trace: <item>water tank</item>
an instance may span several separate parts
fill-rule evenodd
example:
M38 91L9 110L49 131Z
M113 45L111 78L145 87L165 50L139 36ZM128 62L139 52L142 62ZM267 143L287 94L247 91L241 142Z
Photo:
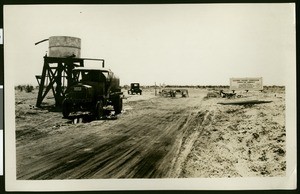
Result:
M114 92L119 92L121 91L120 84L120 80L111 70L110 72L109 70L108 79L110 83L110 90Z
M67 57L75 55L76 58L80 58L81 48L81 40L80 38L65 36L53 36L49 38L49 57Z

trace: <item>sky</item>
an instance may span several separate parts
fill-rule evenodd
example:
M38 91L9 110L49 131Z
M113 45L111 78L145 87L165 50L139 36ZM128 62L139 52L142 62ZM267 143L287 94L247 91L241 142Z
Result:
M262 77L264 85L286 85L290 74L289 68L296 65L295 32L295 4L193 4L137 5L22 5L4 5L4 44L5 66L14 66L14 75L11 79L15 85L24 84L38 85L34 75L42 75L43 57L48 51L48 41L34 46L38 41L54 36L69 36L81 38L81 58L100 58L105 59L106 68L110 69L120 78L121 86L133 82L139 82L143 85L166 84L173 85L229 85L229 78Z

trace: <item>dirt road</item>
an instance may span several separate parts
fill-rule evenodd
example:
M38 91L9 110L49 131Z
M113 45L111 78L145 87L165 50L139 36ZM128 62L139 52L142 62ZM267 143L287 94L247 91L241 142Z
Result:
M201 104L201 99L200 97L197 104L191 103L190 98L168 98L154 97L147 100L139 100L139 96L130 96L130 99L124 101L124 112L115 120L109 120L93 121L89 123L84 123L72 124L61 118L61 113L45 113L40 115L45 119L45 127L42 123L31 130L35 132L28 132L28 137L22 135L23 140L32 142L24 147L20 145L17 150L18 162L18 178L23 179L54 179L77 178L142 178L171 177L178 176L181 163L189 152L194 141L200 132L200 127L206 115L204 112L199 115L192 114ZM47 114L54 115L49 118ZM34 134L37 130L40 134Z
M245 164L246 161L254 159L244 158L239 155L234 155L237 149L226 150L232 157L226 160L228 168L214 172L219 168L203 169L209 165L200 162L216 162L212 158L216 159L224 154L224 150L217 146L219 152L211 145L217 145L226 135L222 129L226 124L217 128L217 122L221 121L222 105L216 110L215 99L204 100L207 91L190 92L190 98L177 98L155 97L152 92L145 92L142 96L136 95L124 100L124 109L117 119L106 119L97 121L73 123L71 120L63 119L61 112L55 112L43 109L32 108L28 111L28 103L32 103L34 98L24 97L24 102L20 97L16 103L17 171L17 179L74 179L117 178L154 178L201 177L201 167L202 171L202 177L219 174L219 176L244 176L243 171L249 172L249 166L256 163ZM272 147L282 154L274 154L270 157L277 157L276 167L283 169L267 175L281 175L285 173L284 142L284 123L272 123L280 127L275 136L282 136L279 146ZM243 108L233 108L225 110L246 114ZM251 171L253 175L261 175L261 171ZM237 138L227 145L237 145ZM224 156L222 161L217 161L220 166L228 156ZM253 133L243 132L253 139ZM238 127L234 122L230 122L230 126ZM230 167L240 161L239 166ZM264 162L263 166L271 160L259 161ZM198 155L202 151L206 155ZM248 145L249 151L252 145Z

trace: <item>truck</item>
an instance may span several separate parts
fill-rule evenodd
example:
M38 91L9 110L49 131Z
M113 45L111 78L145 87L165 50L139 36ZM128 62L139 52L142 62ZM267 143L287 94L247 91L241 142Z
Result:
M130 88L128 91L128 94L134 95L132 94L138 94L142 95L142 90L140 88L140 84L138 83L131 83Z
M100 119L105 116L107 107L112 106L114 111L116 115L121 113L123 104L123 92L121 92L120 81L118 77L110 70L102 68L97 68L77 67L72 70L74 78L73 84L67 88L65 93L65 97L62 103L62 113L65 118L68 118L71 113L75 113L79 111L84 112L88 111L90 113L95 116L96 119Z

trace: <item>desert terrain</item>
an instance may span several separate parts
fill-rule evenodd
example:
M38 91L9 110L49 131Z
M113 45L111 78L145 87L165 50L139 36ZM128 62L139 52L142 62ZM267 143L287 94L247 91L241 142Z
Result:
M154 89L143 90L143 95L129 95L124 91L123 109L122 113L116 117L112 116L101 120L92 120L85 116L72 119L63 118L61 111L53 107L54 99L49 95L42 104L43 108L35 108L38 89L28 92L16 90L15 96L16 148L17 180L73 179L122 178L189 178L196 177L201 178L220 177L267 177L284 176L286 170L285 89L276 87L267 89L262 92L257 91L249 92L240 92L241 97L237 99L229 99L217 97L206 97L213 90L204 88L189 88L189 97L184 98L180 96L172 97L154 96ZM272 101L268 103L241 105L224 105L218 103L250 99Z

